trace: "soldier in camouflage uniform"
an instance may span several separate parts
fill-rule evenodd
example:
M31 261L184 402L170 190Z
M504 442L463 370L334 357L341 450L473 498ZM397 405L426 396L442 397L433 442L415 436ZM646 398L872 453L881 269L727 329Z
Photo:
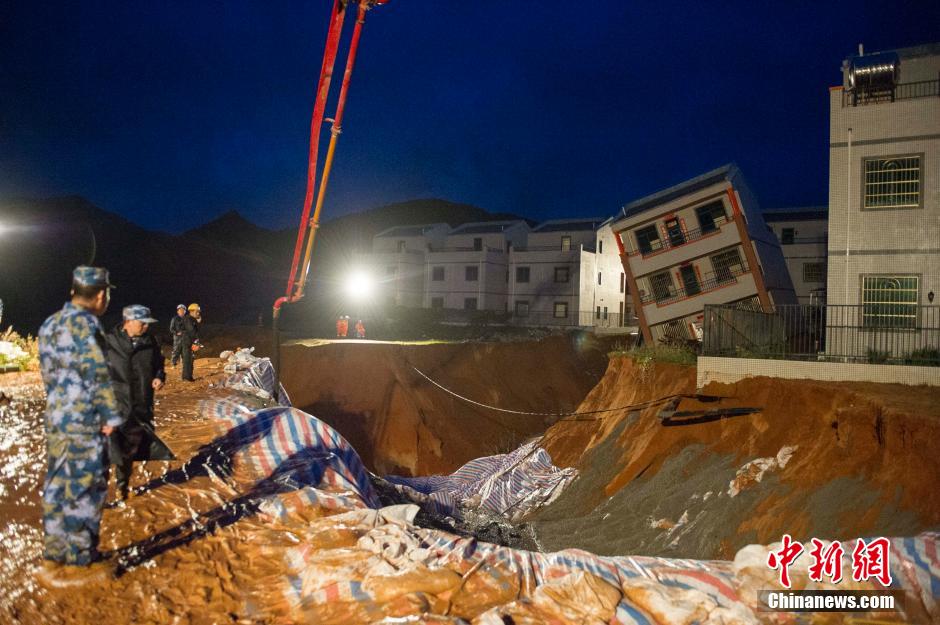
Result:
M42 375L47 395L45 418L47 442L48 469L43 494L44 559L63 564L87 566L97 559L101 511L107 492L107 437L122 420L111 384L98 317L106 311L109 301L108 271L102 268L80 266L73 271L72 300L45 321L39 332L39 352Z

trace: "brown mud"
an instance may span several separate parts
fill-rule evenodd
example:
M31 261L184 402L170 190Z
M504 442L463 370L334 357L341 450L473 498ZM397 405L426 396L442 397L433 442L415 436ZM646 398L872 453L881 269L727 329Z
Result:
M677 414L721 407L761 408L759 412L664 427L657 417L663 406L571 417L550 426L542 442L558 465L578 467L583 474L557 501L532 519L543 549L580 546L602 553L727 557L746 542L773 542L785 531L799 538L915 533L940 523L938 431L940 405L935 388L752 379L733 385L712 385L703 391L721 401L681 400ZM167 388L158 394L156 429L179 457L173 463L145 463L136 469L131 486L139 490L124 507L104 510L101 549L136 565L104 580L51 590L38 584L33 573L41 555L40 488L45 468L41 388L37 374L0 375L0 392L11 399L0 406L0 466L4 467L0 502L0 623L108 623L175 624L316 622L346 624L433 613L472 620L490 607L510 605L522 591L504 578L476 575L456 560L449 568L395 575L381 572L373 554L360 546L366 530L330 520L334 513L315 506L292 505L287 516L277 517L244 501L254 484L243 475L205 472L178 483L154 484L152 480L180 466L220 433L219 426L198 416L199 400L232 394L215 386L222 378L217 359L199 359L194 385L179 382L179 369L171 369ZM285 350L295 369L285 379L298 407L337 405L330 417L336 425L359 424L361 432L344 425L349 437L374 468L451 470L467 459L497 450L503 436L523 439L545 428L545 417L496 416L470 409L413 376L409 362L456 391L488 403L536 411L566 410L578 406L577 391L590 388L590 377L572 345L517 344L497 345L373 346L359 343ZM580 404L581 412L630 405L678 393L694 393L694 370L665 364L642 368L627 359L613 359L602 379ZM365 580L379 601L368 607L349 598L290 606L281 590L299 552L314 572L302 583L322 583L323 576ZM408 622L455 622L449 618L425 616ZM542 616L564 622L584 622L583 617Z
M814 536L836 539L875 535L905 536L940 527L940 499L935 495L940 479L940 392L937 388L860 383L828 383L751 377L735 384L711 384L701 391L712 401L684 398L674 408L676 415L661 423L664 402L638 409L568 418L548 428L542 443L558 466L576 466L581 474L556 501L530 518L541 547L549 551L573 546L608 555L629 553L703 559L729 559L745 544L776 542L785 532L802 541ZM676 394L695 394L695 368L660 364L643 367L626 358L614 358L603 380L580 406L582 411L637 404ZM753 408L749 414L714 415L714 411Z
M318 342L312 346L295 345L282 348L283 382L294 405L334 426L357 450L368 468L379 474L418 475L449 473L476 457L513 451L527 438L540 434L558 417L496 412L462 401L427 382L412 367L416 367L443 386L476 401L518 411L544 413L571 413L601 378L607 365L606 344L583 335L550 337L538 342L444 343L421 345L369 342Z

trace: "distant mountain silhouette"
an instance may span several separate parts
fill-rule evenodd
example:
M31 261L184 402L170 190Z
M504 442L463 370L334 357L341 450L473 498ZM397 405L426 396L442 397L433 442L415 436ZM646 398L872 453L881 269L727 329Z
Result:
M0 204L0 216L7 229L0 234L0 297L5 303L3 326L13 324L24 331L35 332L41 322L67 299L71 268L84 262L107 267L116 286L106 323L116 322L122 306L137 302L150 306L162 325L168 322L177 303L200 302L209 321L224 323L256 323L259 315L269 318L272 301L284 290L294 246L296 227L277 231L257 226L233 210L181 235L149 231L76 195L37 200L18 200ZM512 215L490 213L477 207L440 200L412 200L341 217L321 224L311 272L312 281L330 281L329 276L343 271L352 252L369 250L374 235L390 226L440 222L456 225L470 221L518 218Z

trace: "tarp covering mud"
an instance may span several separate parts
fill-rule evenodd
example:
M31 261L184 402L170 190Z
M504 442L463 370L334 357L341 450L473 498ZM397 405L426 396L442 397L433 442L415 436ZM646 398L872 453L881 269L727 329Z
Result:
M20 545L4 565L0 621L15 623L367 623L374 622L475 623L809 623L812 616L758 611L757 590L774 587L776 574L765 566L767 547L753 546L724 561L621 556L604 558L576 548L543 553L503 547L416 524L417 504L382 507L372 479L355 450L331 427L299 409L266 405L260 396L218 385L225 376L207 376L207 363L201 362L197 386L183 388L173 380L158 409L160 431L181 461L170 465L147 463L131 481L135 492L126 509L106 509L103 524L103 546L116 567L115 578L76 589L41 588L31 578L38 559L38 518L34 478L13 500L5 495L1 502ZM495 511L506 505L514 488L530 484L538 491L555 479L555 491L532 507L559 500L574 486L574 472L556 467L542 443L465 467L454 476L413 482L411 488L429 498L422 505L456 505L455 510L492 503ZM936 622L940 582L936 534L928 533L892 541L892 585L904 598L906 612L868 615L882 622ZM12 387L13 403L1 409L4 422L24 422L17 442L23 470L32 473L41 467L41 452L23 432L40 430L41 399L24 386ZM790 570L797 588L812 587L802 566ZM828 623L849 622L847 615L834 614Z

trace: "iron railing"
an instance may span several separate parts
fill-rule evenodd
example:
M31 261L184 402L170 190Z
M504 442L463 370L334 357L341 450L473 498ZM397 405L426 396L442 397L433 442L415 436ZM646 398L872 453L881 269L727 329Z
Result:
M705 230L701 228L689 229L684 229L681 231L682 237L681 241L672 242L668 236L664 239L659 238L648 243L650 250L641 250L638 246L632 245L631 255L639 254L644 257L668 250L684 246L702 238L719 232L722 226L732 222L725 216L720 216L715 218L713 227Z
M696 288L690 288L685 285L677 286L673 283L668 286L668 293L654 293L650 279L646 278L649 290L644 289L641 293L640 300L642 304L654 302L660 305L667 305L677 301L709 292L721 287L738 282L736 277L750 272L749 267L746 263L742 262L719 272L713 272L707 273L705 279L695 281Z
M940 79L934 80L905 83L899 84L889 89L870 91L844 90L842 97L842 107L865 105L909 99L940 96Z
M428 251L433 252L481 252L483 251L499 253L505 253L504 249L488 246L477 247L471 246L441 246L430 244L428 246Z
M878 364L905 364L940 366L940 306L917 306L915 314L900 328L894 317L879 310L877 317L873 315L871 305L788 305L767 309L757 307L743 308L732 305L706 305L704 311L702 355L712 356L832 361Z

